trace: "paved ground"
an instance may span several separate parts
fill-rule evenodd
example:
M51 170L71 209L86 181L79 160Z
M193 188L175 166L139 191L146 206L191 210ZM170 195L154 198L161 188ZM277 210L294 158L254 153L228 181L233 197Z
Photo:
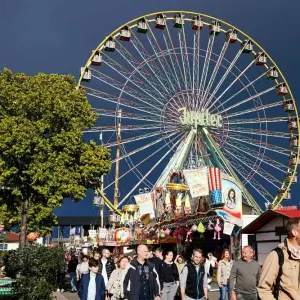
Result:
M64 292L62 293L54 293L57 298L57 300L79 300L79 298L76 293ZM219 298L219 292L210 292L209 295L209 300L218 300Z
M70 285L69 278L67 275L66 281L65 292L61 293L62 292L55 292L54 295L55 296L57 300L80 300L77 294L78 293L74 293L70 292L71 288ZM216 292L210 292L209 295L209 300L218 300L219 298L219 293L218 291Z

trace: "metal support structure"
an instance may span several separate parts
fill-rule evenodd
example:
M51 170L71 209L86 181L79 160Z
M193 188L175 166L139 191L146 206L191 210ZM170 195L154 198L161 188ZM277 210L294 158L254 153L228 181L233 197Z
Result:
M170 173L174 170L179 170L183 167L189 152L194 140L196 134L196 130L192 129L186 139L183 140L179 145L175 153L167 165L159 178L154 186L164 187L167 183L169 178Z
M101 197L101 204L100 211L101 225L100 223L101 228L104 228L104 216L105 204L104 199L105 198ZM104 177L102 174L101 178L101 182L100 189L103 195L104 191ZM102 145L103 143L103 136L101 132L99 138Z
M116 152L116 156L115 173L115 179L114 198L114 206L116 207L118 206L119 192L119 167L120 161L117 159L120 157L121 143L120 145L121 139L121 122L122 110L118 110L117 113L117 143L118 141Z

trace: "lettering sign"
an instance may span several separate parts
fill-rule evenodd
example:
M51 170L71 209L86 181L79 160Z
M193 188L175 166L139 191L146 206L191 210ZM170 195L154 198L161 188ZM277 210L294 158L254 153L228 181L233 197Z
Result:
M179 112L182 112L181 117L180 115L179 119L182 125L190 125L195 127L196 129L198 126L209 127L222 127L222 116L215 114L211 114L207 111L209 110L203 111L188 111L186 107L184 107L179 109Z

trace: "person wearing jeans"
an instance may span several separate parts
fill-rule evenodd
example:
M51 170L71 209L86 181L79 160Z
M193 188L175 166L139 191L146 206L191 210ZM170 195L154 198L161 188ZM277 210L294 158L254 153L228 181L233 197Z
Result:
M71 284L72 292L76 292L77 291L76 284L76 270L78 263L78 262L75 255L72 255L71 259L68 265L68 272L70 275L71 280Z
M228 300L231 300L230 288L230 284L229 279L232 266L233 263L231 259L229 250L228 249L224 249L222 253L222 256L220 261L219 262L218 267L217 280L220 290L220 296L219 300L225 300L226 298L226 292L228 296Z
M179 276L178 269L176 265L173 261L173 252L169 250L165 256L165 260L162 263L162 279L163 283L162 287L161 300L174 300L179 284Z

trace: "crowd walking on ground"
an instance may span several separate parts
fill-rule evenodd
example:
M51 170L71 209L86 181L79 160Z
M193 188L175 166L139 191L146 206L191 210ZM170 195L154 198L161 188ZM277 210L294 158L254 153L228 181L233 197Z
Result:
M84 255L77 257L67 252L57 274L57 291L64 292L63 283L66 269L70 275L72 292L77 292L81 300L180 300L208 300L208 292L212 278L216 272L216 279L220 292L219 300L300 300L300 218L292 218L286 223L287 239L268 254L262 267L255 258L255 251L251 245L243 247L241 258L233 261L229 249L223 249L219 262L213 253L208 253L206 258L200 248L193 249L191 256L187 261L180 255L175 256L174 252L170 250L164 252L160 247L154 250L146 245L138 245L135 255L113 255L108 249L104 249L100 252L95 252L90 256Z

